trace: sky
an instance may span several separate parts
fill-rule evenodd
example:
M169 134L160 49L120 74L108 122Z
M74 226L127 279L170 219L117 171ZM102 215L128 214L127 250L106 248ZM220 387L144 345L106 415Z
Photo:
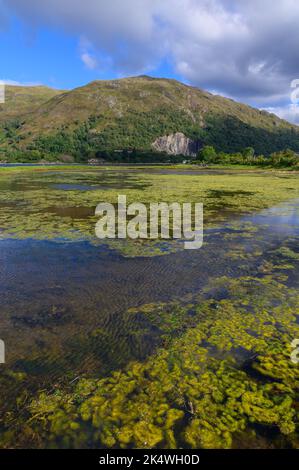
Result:
M299 124L299 0L65 0L0 0L0 79L6 82L30 85L42 84L61 89L71 89L97 79L109 79L144 74L178 79L188 84L273 112L290 121Z

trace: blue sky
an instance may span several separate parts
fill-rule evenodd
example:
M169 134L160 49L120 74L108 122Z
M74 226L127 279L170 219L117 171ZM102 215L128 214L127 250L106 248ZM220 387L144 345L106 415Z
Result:
M27 26L15 17L11 15L9 26L2 30L0 37L1 73L1 79L6 80L10 80L22 83L44 84L56 88L63 89L67 89L76 87L98 78L102 79L114 77L114 73L110 69L103 71L97 70L93 70L84 65L81 59L77 36L65 33L57 28L51 28L43 27L39 28L35 31L30 30Z
M0 0L0 44L1 64L0 79L25 84L43 84L61 89L75 88L96 79L104 79L143 74L175 78L195 86L271 111L291 121L299 123L298 113L291 102L291 81L299 78L299 2L295 0L262 0L239 1L227 0L22 0Z
M43 26L33 29L12 14L7 17L7 23L0 31L1 80L31 85L41 84L60 89L69 89L83 85L93 80L102 79L111 79L128 75L122 72L111 65L105 54L97 53L97 60L98 66L91 67L82 60L82 50L80 38L75 34L65 33L63 29ZM145 72L153 76L175 78L187 83L183 76L175 72L170 60L165 56L152 67L148 68ZM140 72L132 70L132 76Z

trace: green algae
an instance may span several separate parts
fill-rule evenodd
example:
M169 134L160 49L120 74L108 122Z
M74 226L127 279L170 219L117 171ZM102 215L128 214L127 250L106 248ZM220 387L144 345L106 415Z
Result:
M261 441L260 429L272 434L263 445L298 447L298 406L299 368L290 361L291 342L299 336L299 291L288 284L288 275L296 269L298 258L291 239L284 242L284 246L274 250L264 241L265 248L270 250L266 259L258 243L262 237L253 223L234 221L229 223L229 231L222 236L232 242L226 256L227 260L237 259L247 267L250 261L257 261L256 274L235 278L225 277L210 279L209 284L200 293L167 303L150 304L131 308L126 314L137 338L142 339L142 324L160 338L159 348L142 362L132 362L128 353L125 357L130 362L121 370L107 371L103 366L103 376L92 379L88 373L74 381L62 380L50 387L37 388L30 385L29 372L41 364L39 355L24 363L22 372L8 370L0 380L3 391L16 390L12 397L16 405L1 417L0 447L34 447L175 448L179 447L222 448L236 447L250 436L252 446L259 446ZM22 192L15 209L12 205L16 194L11 188L3 191L6 206L0 209L4 222L4 238L11 229L14 238L51 239L55 237L69 240L88 239L95 244L92 231L96 218L87 214L80 218L65 215L64 208L91 208L99 202L96 198L116 198L118 193L115 189L89 191L60 191L34 188ZM273 185L276 178L273 174L262 177L258 191L262 194L261 201L254 194L241 194L242 204L234 194L234 198L237 210L248 212L278 203L290 196L288 187L278 185L274 195ZM224 181L216 179L202 183L201 177L188 177L181 184L177 181L176 193L180 197L188 197L186 185L195 201L198 196L205 198L212 186L222 185ZM87 336L77 337L73 347L85 351L91 348L104 350L113 359L118 353L109 350L110 338L104 330L98 328ZM154 256L169 251L168 244L161 247L158 240L157 247L143 240L131 245L113 247L126 256ZM137 178L145 190L129 189L129 197L158 197L156 181L161 185L161 176L143 175ZM219 219L212 217L206 221L212 226L228 216L218 212ZM238 176L225 178L226 184L237 185ZM48 176L50 184L58 181L56 176ZM174 189L170 187L167 197L175 197ZM250 240L251 249L247 250L242 244ZM215 206L210 206L210 215L216 215ZM61 359L60 374L64 374L64 363ZM57 321L56 312L47 321ZM294 193L299 190L294 177ZM6 399L4 394L1 399L4 404ZM23 208L31 208L27 214Z
M288 247L286 246L284 246L274 251L274 254L281 256L290 260L299 261L299 254Z
M101 379L81 378L73 385L63 388L59 388L53 393L42 392L32 400L16 430L17 435L8 430L2 434L2 442L6 443L20 435L34 446L65 447L175 448L179 446L195 448L231 448L243 432L251 433L258 443L259 425L275 432L278 439L283 435L290 447L298 442L296 409L298 405L299 369L290 360L291 342L299 333L298 321L299 303L298 290L290 288L276 276L266 275L262 277L245 277L237 279L223 278L213 279L207 287L190 302L174 301L169 303L145 305L128 311L127 315L144 318L160 331L165 345L144 362L132 362L123 370L116 371Z
M95 226L98 219L93 214L97 205L101 202L116 204L119 193L126 194L128 202L142 202L146 204L154 202L204 203L205 229L219 225L235 215L246 214L269 207L299 196L298 177L290 172L288 179L281 178L278 172L256 172L225 174L178 174L163 174L162 170L151 173L143 169L132 171L125 171L106 169L94 170L82 169L59 171L44 171L38 170L26 171L0 172L0 183L1 197L0 214L1 238L32 239L43 240L62 239L72 241L87 240L96 245L105 244L127 257L163 255L183 249L183 244L175 240L109 240L99 241L95 236ZM91 186L92 190L61 190L64 185L76 188L76 185ZM248 229L246 237L253 237L254 227L250 233Z

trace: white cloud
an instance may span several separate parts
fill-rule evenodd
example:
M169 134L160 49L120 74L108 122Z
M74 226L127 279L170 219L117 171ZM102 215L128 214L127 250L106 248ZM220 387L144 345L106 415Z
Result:
M82 61L87 68L91 70L94 70L98 68L98 62L93 51L93 49L92 45L88 39L86 37L82 36L80 39L79 47L80 53L80 57Z
M290 122L294 124L299 125L299 107L298 105L290 104L292 105L288 105L279 107L271 107L265 108L263 109L267 111L275 114L281 118Z
M42 84L37 82L22 82L9 79L0 79L0 83L7 85L14 86L30 87L35 86L42 86Z
M87 68L91 70L95 70L97 67L97 60L88 52L83 52L81 55L81 59Z
M240 0L236 2L232 0L99 0L25 0L2 0L6 6L34 28L44 25L59 27L70 33L85 37L89 45L81 53L81 58L87 67L94 69L103 57L117 73L122 75L150 71L165 57L171 60L176 71L187 81L195 85L263 107L282 106L290 94L290 82L299 76L298 64L299 24L299 2L295 0L281 0L277 2L270 0Z

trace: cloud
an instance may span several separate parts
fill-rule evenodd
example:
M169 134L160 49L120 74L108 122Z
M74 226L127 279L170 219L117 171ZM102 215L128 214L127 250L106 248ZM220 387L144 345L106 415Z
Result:
M274 113L275 114L281 118L290 122L294 124L299 125L299 107L298 105L290 104L292 105L288 105L279 107L272 107L264 108L264 110L270 113Z
M66 32L86 38L91 47L81 52L81 58L87 67L95 69L103 56L116 73L124 75L151 71L165 58L170 60L176 72L191 84L262 107L280 107L288 100L291 91L290 84L292 80L299 77L298 65L299 61L299 2L295 0L281 0L277 2L270 0L241 0L237 2L232 0L88 0L25 0L2 0L8 9L20 17L34 29L44 25L63 28Z
M94 54L94 53L90 51L93 49L92 45L89 41L89 40L84 37L81 37L79 46L80 56L81 59L84 64L88 69L93 70L97 69L99 64Z
M9 79L4 79L0 78L0 83L3 84L13 86L19 86L24 87L29 86L27 87L38 86L42 86L42 84L37 82L21 82Z
M85 52L81 54L81 59L87 68L91 70L95 70L97 67L97 61L89 52Z
M9 25L7 13L6 8L3 2L3 0L0 0L0 32L1 32L5 31L8 27Z

